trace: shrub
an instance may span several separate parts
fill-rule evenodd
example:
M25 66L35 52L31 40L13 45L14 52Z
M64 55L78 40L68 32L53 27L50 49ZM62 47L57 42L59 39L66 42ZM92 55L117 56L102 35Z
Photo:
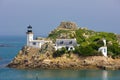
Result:
M83 46L75 47L75 49L74 53L79 55L82 56L89 56L98 55L98 51L93 48L93 46L89 45L85 46Z
M64 48L59 49L53 53L53 57L60 57L67 52L66 48L62 47Z
M108 47L108 51L113 53L114 57L116 55L120 55L120 48L118 44L117 43L113 43L113 45L109 45Z

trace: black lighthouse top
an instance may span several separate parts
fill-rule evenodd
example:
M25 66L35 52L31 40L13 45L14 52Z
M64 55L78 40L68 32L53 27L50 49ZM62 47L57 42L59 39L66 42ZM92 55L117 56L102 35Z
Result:
M32 33L32 26L30 25L26 28L28 29L27 32L28 33Z

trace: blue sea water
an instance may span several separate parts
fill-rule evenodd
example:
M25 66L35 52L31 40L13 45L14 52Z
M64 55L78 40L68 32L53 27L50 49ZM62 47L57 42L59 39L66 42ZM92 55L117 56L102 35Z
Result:
M5 66L16 56L18 51L23 47L21 46L24 46L26 42L26 40L25 36L0 36L0 44L4 44L8 46L0 47L0 80L120 80L120 71L118 70L113 70L115 71L109 70L49 70L33 69L19 69L9 68Z

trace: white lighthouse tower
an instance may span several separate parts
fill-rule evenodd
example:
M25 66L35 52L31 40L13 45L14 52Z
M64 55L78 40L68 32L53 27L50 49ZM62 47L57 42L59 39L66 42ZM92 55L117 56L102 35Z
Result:
M27 39L27 46L37 48L41 48L42 45L47 42L52 42L50 41L41 40L37 40L35 39L34 41L33 36L34 36L32 30L32 26L30 24L27 28L27 33L26 31Z
M30 46L30 42L33 41L33 37L32 26L30 25L26 28L28 29L26 33L27 35L27 46Z

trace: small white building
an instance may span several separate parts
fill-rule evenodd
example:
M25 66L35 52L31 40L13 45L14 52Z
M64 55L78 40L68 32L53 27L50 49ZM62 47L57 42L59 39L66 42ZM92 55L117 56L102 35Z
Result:
M101 47L100 47L98 51L101 52L102 52L103 56L107 57L107 47L105 46Z
M106 41L107 40L103 39L104 46L101 47L97 50L100 52L102 52L103 56L107 57L107 50Z
M75 48L73 47L77 46L77 42L76 39L56 39L55 46L56 51L57 50L62 48L63 47L67 49L68 51L73 50L75 50Z
M28 29L26 33L27 35L27 46L29 46L37 48L41 48L42 45L47 42L51 42L52 41L39 40L34 40L33 37L32 26L30 25L27 27Z

